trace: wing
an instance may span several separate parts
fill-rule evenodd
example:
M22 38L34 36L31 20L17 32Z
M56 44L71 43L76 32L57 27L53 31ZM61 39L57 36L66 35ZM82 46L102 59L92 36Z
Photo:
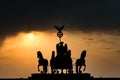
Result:
M63 30L64 26L63 24L60 29L61 30Z
M59 31L60 29L55 25L54 27Z

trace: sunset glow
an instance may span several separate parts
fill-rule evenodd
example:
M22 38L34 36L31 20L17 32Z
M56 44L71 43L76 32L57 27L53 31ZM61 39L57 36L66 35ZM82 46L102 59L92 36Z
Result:
M56 32L51 33L47 32L46 33L44 32L32 31L28 33L26 33L22 32L17 34L16 36L7 37L4 41L2 47L0 47L0 55L1 53L0 60L0 64L1 62L0 68L1 70L0 75L1 77L5 77L5 75L9 75L9 77L15 77L23 76L21 77L26 77L31 74L29 73L36 72L37 74L37 66L38 64L36 52L39 50L43 53L43 57L47 59L49 61L51 57L51 53L53 50L56 51L56 45L59 41L59 39L56 35ZM84 33L79 32L72 34L68 32L64 32L64 37L63 35L62 41L63 41L68 44L68 49L71 49L72 53L73 65L75 62L75 60L79 58L82 51L83 50L87 50L86 62L87 66L86 72L91 72L92 75L97 76L101 75L103 76L110 76L110 74L106 73L111 69L109 66L113 67L116 71L120 72L119 70L117 70L120 64L119 59L120 54L119 53L119 49L120 43L117 42L120 40L120 38L117 36L105 35L99 35L95 33L90 34ZM48 74L50 71L50 66L48 66ZM102 73L103 71L104 69L104 75L103 74L99 74ZM111 73L112 75L117 75L117 72L116 74L112 74L112 71ZM75 67L73 67L74 72L75 71ZM11 73L5 73L7 72L13 72ZM7 67L9 64L9 68ZM111 64L115 63L114 64L114 65ZM22 73L23 71L24 73L24 74ZM109 54L109 58L108 56ZM97 72L101 72L99 73ZM16 76L15 74L16 72Z
M19 0L14 1L10 0L6 1L7 0L1 0L0 5L0 61L0 78L19 78L23 77L24 78L29 77L34 73L39 73L37 69L38 65L37 51L41 51L43 55L44 58L48 60L48 73L50 73L51 69L50 62L52 51L55 51L55 56L57 55L56 50L56 46L60 41L60 40L67 44L69 50L71 50L71 55L73 62L73 72L77 72L75 70L75 63L78 58L80 58L80 55L83 50L87 50L86 57L86 71L82 73L89 73L94 77L119 77L120 79L120 10L119 12L120 6L120 0L76 0L78 1L72 0L74 1L68 0L59 0L61 1L53 0L46 0L30 1L23 0L25 1ZM59 37L61 37L62 36L61 40ZM62 35L63 32L63 37Z
M29 34L25 34L25 39L31 40L31 41L35 39L35 37L34 33L27 33Z
M22 40L23 45L31 47L29 46L35 46L36 44L36 46L41 43L38 42L44 40L44 34L39 32L31 32L29 33L23 34L23 36L21 34L21 37L23 37L23 41Z

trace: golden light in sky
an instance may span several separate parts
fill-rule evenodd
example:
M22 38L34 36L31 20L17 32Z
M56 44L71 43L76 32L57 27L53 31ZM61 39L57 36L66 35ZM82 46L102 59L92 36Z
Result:
M29 34L25 34L25 38L32 41L33 39L34 41L35 37L34 33L27 33Z
M8 37L4 40L3 44L0 48L0 77L27 77L31 75L31 73L37 73L37 69L38 61L36 53L39 49L43 54L43 57L49 60L50 60L51 56L51 52L56 50L56 45L59 41L59 39L56 35L56 32L51 33L49 32L44 32L32 31L27 33L25 32L21 32L19 33L15 36ZM80 57L80 54L82 50L87 50L86 63L87 65L86 72L90 72L92 75L97 76L110 76L109 74L116 76L120 76L116 72L120 73L120 70L116 70L120 68L119 56L120 56L119 52L119 48L120 44L119 42L120 38L117 36L105 35L99 35L95 33L91 34L80 33L80 32L72 34L67 32L64 32L64 35L61 40L68 44L68 49L71 49L72 53L73 64L74 64L76 59ZM115 69L112 72L106 73L111 70L111 67ZM50 73L50 66L48 66L48 70ZM111 73L115 72L114 74ZM103 73L105 74L100 74Z
M41 43L39 42L41 41L42 42L44 39L44 34L45 33L32 31L28 33L19 33L17 37L17 38L21 38L19 39L19 43L21 43L21 45L28 47L33 47L38 45L39 44L43 44Z
M30 33L23 34L25 35L21 37L23 37L23 44L26 46L32 46L34 41L36 40L34 39L37 39L36 35L32 32Z

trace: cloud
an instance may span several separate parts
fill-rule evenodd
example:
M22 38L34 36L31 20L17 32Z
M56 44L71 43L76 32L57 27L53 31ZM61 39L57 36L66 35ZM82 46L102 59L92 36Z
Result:
M119 12L120 4L119 6L120 2L119 0L89 0L71 1L66 1L60 0L62 1L58 1L52 0L54 1L41 1L37 2L33 1L32 2L22 1L7 1L9 2L2 1L0 4L0 11L1 9L0 18L0 35L1 39L0 41L3 41L6 36L9 36L14 35L20 32L25 32L33 30L44 31L52 30L54 25L60 25L65 24L66 26L66 30L71 31L75 31L94 32L102 32L115 34L119 35L120 27L120 22L119 24L120 16L120 10Z

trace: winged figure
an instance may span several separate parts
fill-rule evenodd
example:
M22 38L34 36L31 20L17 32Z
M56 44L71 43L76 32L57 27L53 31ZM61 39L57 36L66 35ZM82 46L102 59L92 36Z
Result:
M55 25L55 28L60 32L63 30L64 26L65 25L59 26L59 27Z

